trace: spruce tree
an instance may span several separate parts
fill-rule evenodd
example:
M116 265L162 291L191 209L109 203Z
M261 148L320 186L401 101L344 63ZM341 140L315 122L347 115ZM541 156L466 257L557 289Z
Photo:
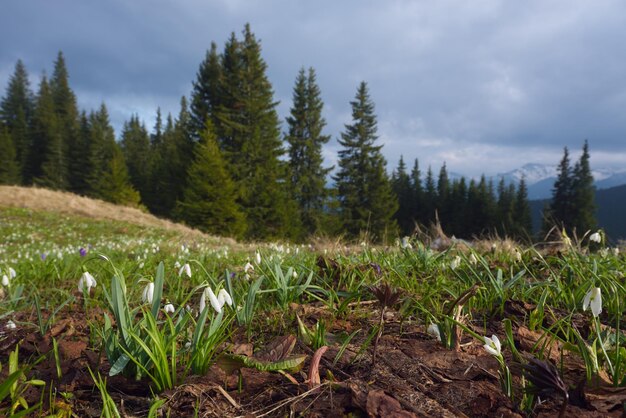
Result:
M190 225L211 234L239 237L246 231L244 216L237 204L237 193L233 182L225 166L210 119L207 119L205 130L200 133L200 142L195 146L193 161L189 166L187 184L184 190L182 199L176 203L175 216Z
M413 231L415 226L414 209L414 196L413 189L411 186L411 179L406 171L406 166L401 155L397 168L392 175L391 184L394 192L398 199L398 209L394 217L398 225L400 232L403 236L410 235Z
M88 195L97 198L105 198L106 188L108 187L105 183L105 176L111 169L111 162L115 155L115 150L116 144L114 131L110 124L107 107L103 103L97 112L91 112L89 116L89 152L86 163L86 180L88 187Z
M19 183L31 181L33 175L29 171L29 165L31 142L31 137L29 132L34 106L33 92L30 89L30 83L26 69L22 61L18 60L13 74L10 78L5 95L0 102L0 122L4 123L13 142L20 173Z
M8 129L0 122L0 184L4 184L15 185L19 184L20 178L21 177L15 147L13 140L9 134Z
M323 168L322 146L329 141L330 136L323 135L322 131L326 124L322 116L323 104L313 68L309 68L308 76L303 67L298 74L293 92L293 103L290 114L287 118L288 131L285 138L288 144L290 185L295 199L299 206L304 234L310 235L320 231L328 198L328 191L326 187L326 177L331 168Z
M38 185L54 189L64 189L67 185L67 164L65 158L62 139L59 129L58 119L55 112L53 96L46 76L43 74L37 97L33 116L33 120L30 134L32 144L29 162L29 171L34 182Z
M386 162L381 152L382 145L376 145L377 137L377 124L373 103L369 96L366 82L361 82L358 88L355 100L351 102L352 112L352 124L347 124L339 142L342 148L339 152L339 169L334 178L336 184L344 230L350 237L356 237L360 234L367 232L373 240L383 240L386 234L395 232L395 224L393 217L398 207L397 198L393 193L390 183L385 170Z
M447 222L445 231L457 237L465 237L469 236L469 229L466 223L467 199L468 190L466 181L464 177L459 178L461 179L455 179L451 184L448 196L448 207L447 211L449 220Z
M79 136L79 114L75 95L69 85L69 77L63 54L60 51L54 64L54 71L50 81L50 88L54 103L54 108L57 119L58 128L61 144L61 157L65 164L67 185L70 190L77 193L81 192L83 171L81 162L84 158L84 152L83 145Z
M276 108L277 104L273 98L273 90L266 74L267 66L262 58L260 45L251 31L250 26L245 25L242 41L237 40L234 33L227 43L222 58L222 78L219 103L215 110L216 130L220 147L238 191L240 204L246 217L248 226L247 237L257 239L294 237L300 233L300 226L296 203L290 199L287 180L287 164L280 159L284 153Z
M222 72L220 57L217 52L217 46L213 41L210 48L207 52L204 61L201 63L194 82L191 97L191 106L189 126L190 132L194 139L198 140L200 132L204 131L206 120L210 118L215 123L215 110L219 103L220 91L220 87Z
M140 207L140 195L131 185L125 160L122 152L118 144L114 142L111 149L112 155L111 159L107 163L107 168L103 171L101 180L98 186L98 197L106 201L117 204L134 207Z
M150 139L144 124L139 119L137 115L133 115L129 121L125 122L122 130L120 143L127 165L129 178L132 185L140 194L142 202L144 201L149 193L151 183L150 148Z
M528 199L528 191L524 177L523 176L519 183L515 199L515 204L513 213L514 225L514 235L517 239L528 240L532 235L532 219L530 205Z
M573 170L572 187L573 213L572 222L572 226L580 236L589 231L593 231L597 228L597 224L595 216L596 207L594 198L595 194L594 181L590 166L590 159L588 141L585 141L582 154L579 161L575 165Z
M496 231L503 237L513 233L513 227L514 221L513 214L515 202L515 190L513 184L506 184L504 177L501 177L498 186L497 214L496 223Z
M420 223L424 223L424 194L418 160L416 157L410 176L410 184L412 196L409 211L414 222Z
M547 211L543 217L543 232L546 233L555 225L566 230L571 232L571 227L573 226L572 215L574 210L573 199L573 185L572 170L570 166L569 153L567 147L565 147L563 156L558 167L558 175L553 188L551 201Z
M420 222L425 225L431 225L435 220L435 216L437 209L437 191L433 173L432 169L429 165L427 172L424 189L423 210L423 217Z

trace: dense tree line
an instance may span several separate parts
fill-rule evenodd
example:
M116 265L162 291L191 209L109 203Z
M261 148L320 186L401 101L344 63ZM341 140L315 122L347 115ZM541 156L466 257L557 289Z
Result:
M324 131L323 103L314 68L300 70L294 83L292 104L283 132L260 43L247 24L239 37L233 32L220 50L213 42L199 67L189 98L181 97L178 115L163 115L157 108L155 125L149 130L137 115L129 115L117 141L105 105L87 112L78 108L62 53L58 54L51 77L42 76L36 93L32 92L26 68L19 60L0 104L0 183L34 185L68 191L117 203L142 207L157 215L181 221L208 232L252 239L290 238L297 241L313 235L341 235L351 239L364 237L379 241L413 233L416 225L440 221L446 232L464 238L491 232L526 238L531 227L525 182L517 187L500 182L496 187L488 180L450 180L444 163L436 180L430 167L423 179L417 159L409 172L402 158L390 177L378 138L375 108L367 83L360 83L351 104L352 116L340 136L337 167L325 167L322 150L331 138Z

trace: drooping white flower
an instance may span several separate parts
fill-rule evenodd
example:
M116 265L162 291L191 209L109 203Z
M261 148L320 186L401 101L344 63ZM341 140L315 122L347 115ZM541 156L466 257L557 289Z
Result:
M8 320L5 326L8 329L16 329L16 325L12 320Z
M184 265L180 267L178 274L180 277L184 272L190 279L192 276L191 269L189 264L187 263L184 264Z
M427 334L435 338L439 341L441 341L441 337L440 333L439 328L436 324L432 323L428 326L427 330Z
M16 276L16 271L11 267L8 268L9 272L9 277L10 279L14 279Z
M584 298L583 303L583 311L586 311L588 307L591 307L591 310L594 317L598 317L602 311L602 307L601 288L595 287L588 291Z
M599 232L595 232L589 236L589 240L590 242L601 243L602 239L601 235Z
M612 250L613 256L617 257L618 255L619 257L620 249L618 247L614 247Z
M206 306L206 298L208 297L211 305L216 312L220 313L222 309L223 303L220 302L210 287L207 287L202 294L200 301L199 308L199 313L203 312Z
M485 344L484 344L483 348L490 354L496 356L501 356L501 344L497 336L493 334L491 338L487 337L484 337Z
M94 277L88 272L84 272L79 280L78 284L78 288L79 292L83 292L83 289L86 289L88 294L90 293L91 288L96 287L97 283Z
M233 302L231 297L228 292L224 289L220 289L217 296L218 302L223 306L225 302L228 306L232 306Z
M460 256L456 256L450 263L450 267L453 271L454 270L459 267L461 263L461 259Z
M9 286L9 278L5 273L2 277L2 282L1 280L2 286L6 287Z
M261 256L259 251L256 251L255 258L256 264L259 265L260 265L260 264L262 260L261 261Z
M248 274L250 270L251 271L254 271L254 266L249 262L247 262L244 267L244 273Z
M142 294L142 302L146 303L151 304L153 300L154 290L154 284L153 282L149 282L145 287Z
M478 260L474 253L471 253L469 257L469 260L470 264L475 265L478 263Z
M410 242L409 243L410 238L406 236L402 238L401 243L401 248L404 249L412 249L412 246Z
M163 309L166 314L169 313L174 313L175 311L174 305L170 303L169 303L165 305Z

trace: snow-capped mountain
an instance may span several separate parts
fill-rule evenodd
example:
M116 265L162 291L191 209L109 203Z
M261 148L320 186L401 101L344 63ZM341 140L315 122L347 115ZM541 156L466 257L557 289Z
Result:
M552 194L552 189L557 176L557 165L549 165L534 163L529 163L519 168L505 173L501 173L496 176L494 181L503 177L506 182L518 183L523 176L528 187L529 197L530 200L539 199L550 198ZM624 184L626 184L626 169L620 169L600 168L598 169L592 169L595 185L597 189L604 189Z

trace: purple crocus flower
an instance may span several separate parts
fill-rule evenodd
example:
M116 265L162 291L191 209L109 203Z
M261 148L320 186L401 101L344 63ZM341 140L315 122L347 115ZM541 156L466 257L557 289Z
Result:
M47 257L47 254L45 253L41 253L41 255L40 256L42 261L45 261Z
M85 248L81 247L79 251L79 253L81 257L85 257L87 253L87 250Z
M370 265L371 268L375 271L377 275L380 275L382 271L380 265L376 263L371 262Z

